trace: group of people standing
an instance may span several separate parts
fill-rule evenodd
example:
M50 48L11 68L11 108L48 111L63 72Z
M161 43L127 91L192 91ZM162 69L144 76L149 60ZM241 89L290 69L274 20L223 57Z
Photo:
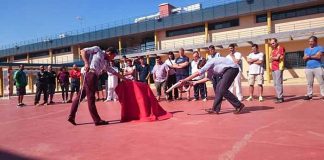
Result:
M205 111L212 114L220 112L221 105L223 98L227 99L235 108L234 113L240 113L244 107L241 82L242 68L242 54L236 50L236 44L230 44L228 47L229 52L226 57L222 57L220 53L216 52L215 46L211 45L208 47L209 51L207 58L203 58L198 51L193 51L193 60L190 61L183 48L179 48L179 56L176 58L173 52L168 52L168 58L163 62L161 57L157 56L155 65L150 73L150 66L144 62L144 57L140 57L133 61L124 57L119 69L115 64L113 60L116 54L116 50L111 48L103 52L98 46L86 48L81 51L81 56L85 64L85 73L87 74L84 85L85 89L73 101L70 115L68 121L75 125L75 115L80 101L87 96L89 109L96 125L104 125L109 123L100 119L95 106L95 94L104 82L107 89L107 101L114 100L118 98L114 90L120 80L134 80L147 83L152 73L157 92L156 96L159 101L161 97L163 89L166 100L181 100L183 92L187 92L187 99L190 100L190 89L193 85L194 95L193 101L201 99L207 101L207 91L206 82L211 80L215 94L214 102L212 108ZM55 92L55 84L57 78L62 90L62 98L64 103L72 101L73 93L80 91L80 80L81 74L75 65L69 74L64 66L57 75L49 65L46 72L44 66L40 66L40 70L37 74L35 105L39 105L40 95L44 92L44 105L53 103L53 96ZM321 60L323 55L324 49L317 44L317 37L311 36L309 39L309 47L305 49L303 58L306 64L305 72L307 81L307 94L304 99L309 101L313 96L313 87L314 77L318 80L323 101L324 98L323 62ZM246 100L250 101L254 100L254 84L257 83L259 90L258 100L263 101L264 66L265 62L265 55L260 51L257 44L251 45L251 52L246 58L249 65L248 75L249 95ZM284 102L283 89L283 76L285 52L285 48L279 44L277 39L272 38L270 44L272 48L272 52L270 56L270 63L276 96L275 102L280 103ZM23 96L26 92L27 78L23 71L25 66L21 65L14 77L16 84L18 99L18 106L23 106ZM181 87L176 88L172 91L166 94L166 90L178 82L181 83ZM70 99L68 99L68 89L71 84L71 92Z
M41 65L36 75L36 92L34 101L34 105L38 106L43 105L49 105L54 104L53 100L56 89L56 83L58 83L61 88L62 100L63 103L71 103L75 92L78 93L80 90L80 83L81 73L77 66L73 65L72 71L68 72L65 66L61 67L59 72L57 73L54 71L51 65L47 66L47 70L43 65ZM26 74L24 71L24 65L20 65L18 71L14 73L14 78L16 87L16 91L18 96L18 102L17 107L21 107L25 105L22 101L25 94L26 94L27 78ZM43 93L43 101L44 102L40 103L41 96ZM71 89L70 98L69 95L69 89ZM71 78L71 83L70 81Z

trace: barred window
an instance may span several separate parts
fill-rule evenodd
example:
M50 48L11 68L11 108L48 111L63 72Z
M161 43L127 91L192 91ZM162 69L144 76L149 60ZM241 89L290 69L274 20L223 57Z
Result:
M205 30L203 25L198 26L193 27L178 29L174 30L170 30L166 31L166 37L170 37L182 35L196 33L200 32L204 32L204 30Z
M285 53L285 67L288 69L297 68L301 68L305 67L306 64L304 60L303 61L304 51L298 51L296 52L289 52Z
M21 54L23 55L18 55L14 56L14 60L18 60L27 59L27 54Z

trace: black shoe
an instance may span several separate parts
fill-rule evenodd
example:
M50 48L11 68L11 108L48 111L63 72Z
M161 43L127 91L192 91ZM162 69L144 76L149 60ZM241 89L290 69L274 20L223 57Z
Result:
M277 98L277 102L276 100L275 103L283 103L284 101L284 99L282 98Z
M241 112L245 106L243 103L239 106L241 107L236 108L234 112L234 114L238 114L241 113Z
M219 114L219 112L214 110L211 108L207 109L204 110L209 114Z
M307 96L309 95L306 96L302 99L307 100L311 100L312 98L312 96Z
M106 125L110 124L108 123L110 122L106 121L101 120L101 121L95 123L95 126Z
M68 120L71 124L76 125L77 125L74 119L72 118L68 118Z

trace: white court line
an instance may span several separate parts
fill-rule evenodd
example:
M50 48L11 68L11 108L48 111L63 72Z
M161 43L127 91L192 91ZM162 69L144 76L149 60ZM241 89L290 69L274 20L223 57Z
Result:
M218 157L218 160L234 160L236 155L240 152L242 148L246 146L255 133L262 129L267 128L271 126L280 122L282 121L280 120L273 122L267 125L260 127L249 133L245 135L242 139L238 141L232 146L231 150L229 150L225 152ZM284 110L290 110L295 108L301 104L301 101L300 103L296 103L290 107L283 109ZM280 111L279 109L278 111Z

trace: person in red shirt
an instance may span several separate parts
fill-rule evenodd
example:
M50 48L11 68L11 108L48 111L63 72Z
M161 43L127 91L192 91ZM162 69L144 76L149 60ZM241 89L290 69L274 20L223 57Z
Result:
M76 64L74 64L72 70L70 71L71 83L71 89L70 98L68 102L69 103L71 103L73 98L74 92L76 92L78 94L80 90L80 81L81 73L79 69Z
M280 103L284 102L283 93L283 76L284 64L284 60L285 48L278 44L278 40L276 38L272 38L270 44L271 42L272 51L270 59L271 64L272 74L274 85L274 86L276 93L276 97L275 103Z

